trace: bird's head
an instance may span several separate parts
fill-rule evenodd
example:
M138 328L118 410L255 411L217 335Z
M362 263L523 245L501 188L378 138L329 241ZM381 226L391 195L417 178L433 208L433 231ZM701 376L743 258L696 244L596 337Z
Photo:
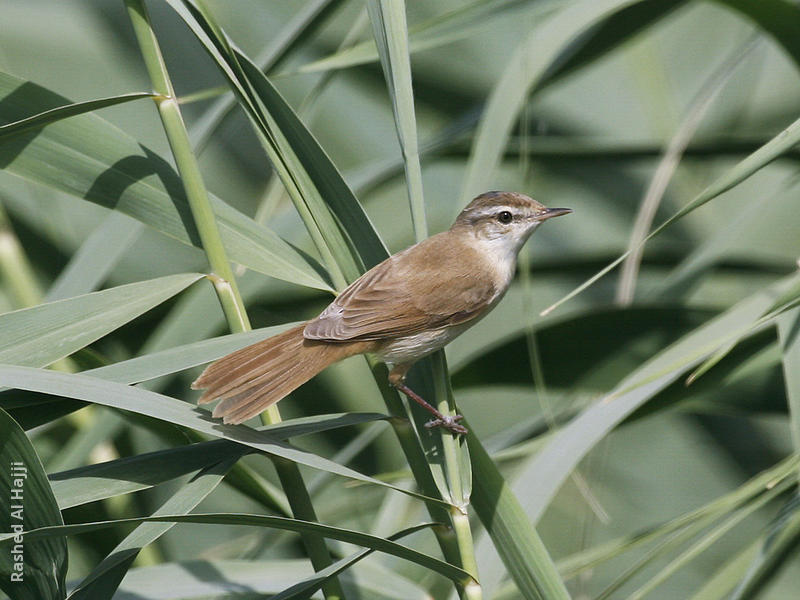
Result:
M471 233L477 239L516 254L534 230L545 220L573 212L567 208L549 208L523 194L513 192L491 191L480 195L471 201L458 216L451 230L455 232Z

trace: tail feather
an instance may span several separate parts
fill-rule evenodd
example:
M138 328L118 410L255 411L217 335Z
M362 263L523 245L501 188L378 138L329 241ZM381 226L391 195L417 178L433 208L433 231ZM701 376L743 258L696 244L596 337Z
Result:
M281 372L277 370L281 367L276 366L275 370L260 375L219 397L220 401L213 411L213 417L220 417L227 416L229 420L236 417L239 413L250 412L255 409L254 415L265 408L258 409L263 398L275 398L270 404L281 399L324 368L328 364L317 366L307 364L296 368L290 367Z
M208 366L192 384L192 389L208 389L197 402L201 404L208 403L219 397L227 391L236 387L245 381L252 380L256 371L268 366L274 357L279 357L284 349L302 342L302 331L304 326L302 325L229 354Z
M234 352L209 365L192 385L192 389L206 389L198 402L205 403L221 398L213 413L213 417L222 417L225 423L240 423L258 414L287 395L331 364L349 356L368 351L369 342L356 342L336 343L304 339L303 333L304 324Z

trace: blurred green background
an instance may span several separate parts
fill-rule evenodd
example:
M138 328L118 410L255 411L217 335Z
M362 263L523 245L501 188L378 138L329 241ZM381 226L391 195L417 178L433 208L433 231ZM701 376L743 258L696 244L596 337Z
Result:
M523 192L550 206L569 206L575 213L541 228L524 249L518 279L498 309L446 348L457 403L511 482L522 505L539 492L533 462L553 433L674 342L798 269L797 150L792 150L670 226L646 245L638 272L626 284L618 268L545 317L539 313L627 250L638 215L647 231L660 224L798 117L800 9L790 0L761 3L742 12L743 2L637 1L578 35L572 30L587 4L563 0L407 1L417 122L429 232L444 230L470 197L491 188ZM678 363L679 376L595 445L559 491L538 523L546 546L560 567L589 550L655 527L655 539L627 550L611 547L602 561L570 574L567 585L574 598L595 598L672 533L661 525L729 493L797 450L800 416L787 410L789 353L771 320L747 336L691 385L683 383L695 366ZM343 174L392 253L414 243L401 155L383 72L369 43L373 33L362 1L332 2L316 28L301 31L296 46L267 73ZM4 0L0 2L0 70L77 101L151 89L122 1ZM713 528L743 506L721 508L706 528L666 546L608 597L628 598L699 540L709 544L646 596L653 599L728 598L749 569L764 570L744 597L788 600L800 590L796 485L763 504L723 533ZM0 175L0 205L30 264L42 298L111 211L14 169L13 161ZM317 254L295 210L275 180L268 159L241 110L234 107L197 152L209 191L312 255ZM162 582L183 580L165 569L172 563L199 559L285 561L302 555L296 537L210 525L178 525L144 550L115 598L205 597L167 594ZM154 450L181 443L179 430L95 406L27 432L48 473ZM107 335L73 358L80 368L110 363L229 332L210 285L197 285ZM194 142L226 84L189 29L166 3L147 4ZM108 288L176 273L207 271L203 253L125 217L129 240L95 287ZM327 485L314 499L321 522L386 533L426 518L418 503L370 486ZM329 369L280 405L284 418L331 412L385 410L363 360L358 357ZM313 3L258 0L206 0L205 4L244 53L257 58ZM254 328L310 318L330 302L330 294L249 271L239 280ZM362 598L448 597L446 582L409 563L377 554L362 562ZM548 52L553 58L525 99L506 141L487 119L488 104L522 44L531 44L516 79L530 77ZM169 148L152 101L140 100L100 110L97 115L171 163ZM66 523L150 514L182 484L178 482L64 511ZM69 537L69 581L81 579L125 536L126 528ZM384 427L352 463L357 470L406 481L405 463L392 433ZM475 522L478 563L487 599L519 597ZM264 507L223 485L198 507L205 512L264 512ZM344 429L297 440L304 447L330 458L360 430ZM147 384L170 396L193 401L189 385L198 368ZM478 132L505 148L498 166L482 172L475 160ZM0 280L0 314L24 307L26 300L8 280ZM356 53L339 52L342 42L362 48L363 64L337 66ZM420 532L408 542L435 553L434 537ZM275 478L263 460L243 459L269 479ZM781 534L787 538L779 554L768 544ZM790 299L781 318L797 318ZM717 574L723 584L702 592ZM241 582L257 574L245 568Z

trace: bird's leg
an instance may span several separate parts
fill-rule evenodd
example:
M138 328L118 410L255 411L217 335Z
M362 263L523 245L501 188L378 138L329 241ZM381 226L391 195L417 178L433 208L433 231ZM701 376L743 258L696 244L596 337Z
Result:
M443 414L406 385L404 381L406 373L411 366L407 366L397 367L391 371L388 378L391 385L434 415L435 419L428 421L425 425L427 428L442 427L454 434L465 434L469 431L457 422L464 418L462 415L458 415L451 416Z

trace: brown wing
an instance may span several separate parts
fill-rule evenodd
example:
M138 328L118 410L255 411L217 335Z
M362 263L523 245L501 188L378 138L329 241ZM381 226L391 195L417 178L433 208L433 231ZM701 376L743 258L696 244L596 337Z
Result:
M493 281L476 282L468 266L473 258L469 247L455 251L445 246L452 241L448 236L440 234L389 258L366 273L347 288L321 314L306 325L304 336L308 339L339 341L359 339L368 340L412 334L426 329L459 324L478 316L498 292Z

